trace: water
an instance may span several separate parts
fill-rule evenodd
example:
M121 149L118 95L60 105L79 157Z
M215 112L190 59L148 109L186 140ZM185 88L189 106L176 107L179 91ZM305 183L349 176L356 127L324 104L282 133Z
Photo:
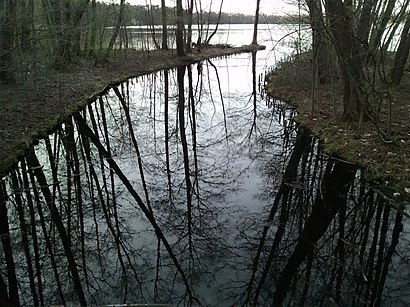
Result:
M244 54L226 59L213 60L177 70L165 71L131 80L101 96L87 108L73 117L40 142L1 183L0 208L2 244L0 272L7 285L15 275L18 284L10 282L9 292L18 291L21 305L65 303L75 305L83 300L92 305L150 303L215 306L288 304L293 305L368 305L377 304L398 306L409 304L409 219L394 209L394 205L373 190L356 167L323 154L319 142L294 123L295 110L280 101L267 100L260 89L265 69L276 63L271 48L256 55Z

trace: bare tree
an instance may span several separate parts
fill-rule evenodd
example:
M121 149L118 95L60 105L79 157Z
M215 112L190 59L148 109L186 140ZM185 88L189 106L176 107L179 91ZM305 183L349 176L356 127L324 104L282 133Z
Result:
M0 3L0 65L0 82L10 84L15 83L16 81L15 73L13 67L13 61L12 50L14 46L15 28L15 13L16 5L15 0L1 0Z
M253 35L252 44L256 45L257 43L257 35L259 19L259 18L260 0L256 0L256 7L254 23L254 30Z
M116 40L120 30L123 22L124 14L125 0L121 0L120 3L120 7L117 16L116 22L107 48L105 54L105 59L107 58L109 54L112 50L114 46Z
M166 9L165 0L161 0L161 7L162 25L162 49L164 50L168 50L168 39L167 20L167 13Z
M184 16L183 11L182 0L178 0L176 1L177 19L176 42L177 50L177 55L180 56L184 56L185 54L184 41L184 35L183 37L184 31Z
M405 66L406 65L410 50L410 14L408 14L403 28L401 34L399 45L397 49L395 54L393 67L391 71L391 83L395 86L399 85L403 75Z

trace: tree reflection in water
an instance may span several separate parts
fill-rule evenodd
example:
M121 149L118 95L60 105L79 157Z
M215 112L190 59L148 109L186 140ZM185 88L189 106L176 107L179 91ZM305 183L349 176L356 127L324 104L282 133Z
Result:
M405 304L410 302L408 290L408 235L403 214L392 208L388 200L371 189L355 166L323 154L317 141L294 123L294 110L278 101L264 101L257 92L256 55L252 55L252 94L227 90L224 76L212 61L135 79L111 89L82 111L66 121L36 147L0 183L0 230L2 245L0 264L0 304L45 305L56 303L104 304L111 303L155 303L197 305L328 305L332 303L342 305Z

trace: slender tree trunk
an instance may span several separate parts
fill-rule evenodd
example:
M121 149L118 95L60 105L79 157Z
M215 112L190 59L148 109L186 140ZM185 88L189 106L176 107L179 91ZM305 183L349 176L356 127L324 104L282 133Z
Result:
M164 119L165 141L165 147L166 163L166 167L168 186L168 190L169 202L172 202L172 185L171 174L170 163L169 140L169 71L165 69L164 74L164 85L165 89L164 94Z
M10 230L9 226L7 204L6 205L7 196L6 187L3 180L0 183L0 236L2 244L2 248L7 269L8 287L8 295L10 303L10 306L16 307L20 306L20 302L18 290L18 285L12 246L11 241Z
M254 23L254 30L253 35L252 44L256 45L257 43L257 34L258 30L259 16L260 4L260 0L256 0L256 9Z
M105 54L105 58L103 59L107 59L114 46L116 40L120 30L121 26L123 22L124 11L125 5L125 0L121 0L120 2L120 6L113 32L107 48Z
M14 46L15 26L15 0L0 0L0 13L1 11L0 20L0 83L12 84L16 82L13 61L12 50Z
M375 26L375 27L370 36L369 49L374 55L381 43L384 31L385 31L388 23L391 18L397 0L388 0L386 5L385 11L383 12L381 17L379 17ZM386 3L385 1L380 1L380 3Z
M162 49L164 50L168 50L168 40L167 21L167 9L165 4L165 0L161 0L161 7L162 25Z
M154 21L152 10L152 7L151 0L150 1L150 3L147 14L148 14L147 18L149 21L149 25L151 29L151 37L153 42L156 49L160 49L160 47L156 39L156 33Z
M219 10L217 23L215 28L209 37L207 38L206 43L209 43L212 38L217 32L219 25L221 17L222 12L223 0L221 0L221 2ZM208 23L208 29L209 27L209 21Z
M377 4L377 0L364 0L362 6L359 22L357 28L357 35L362 44L362 45L366 45L367 48L368 46L368 42L372 23L374 18L373 16L374 8Z
M192 39L192 30L193 14L193 10L194 0L190 0L188 3L188 27L187 42L187 46L186 46L188 51L191 51Z
M193 254L192 248L193 246L192 239L192 186L190 176L190 167L188 149L188 145L186 136L185 121L185 97L184 93L185 89L184 83L184 79L186 67L184 65L177 68L178 95L178 109L179 127L182 147L183 151L183 155L185 176L187 207L188 241L189 255L191 259Z
M324 84L328 82L330 77L330 62L329 64L330 52L328 42L326 37L327 33L327 30L325 26L324 18L322 9L322 5L320 0L306 0L307 4L309 8L309 13L310 21L312 29L312 39L313 61L314 78L314 82L318 81L319 84Z
M405 65L406 65L410 50L410 12L407 16L406 21L401 34L399 45L397 49L395 54L393 68L391 72L391 81L393 86L399 85L401 80L404 73Z
M91 5L91 30L89 48L89 55L94 56L96 55L96 46L97 26L97 19L96 4L96 0L92 0Z
M32 41L34 29L34 0L23 0L22 3L23 21L21 27L21 47L22 51L30 51L32 48Z
M177 55L180 56L185 56L184 39L183 35L184 31L184 20L183 11L182 0L176 0L177 12L177 24L176 37Z

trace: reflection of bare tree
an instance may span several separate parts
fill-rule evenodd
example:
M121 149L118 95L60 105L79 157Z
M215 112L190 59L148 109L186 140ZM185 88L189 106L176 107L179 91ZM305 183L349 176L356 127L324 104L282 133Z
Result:
M75 291L81 304L86 305L86 301L85 296L79 274L77 265L67 232L67 230L63 222L62 217L59 210L56 205L55 201L52 197L47 180L44 174L41 169L42 168L37 158L36 154L33 152L27 156L27 163L28 167L32 170L35 177L40 187L40 189L51 214L51 218L55 225L59 234L64 250L67 260Z
M172 186L171 175L170 162L169 139L169 71L165 69L164 74L164 89L165 87L164 94L164 123L165 141L164 139L165 147L166 170L167 175L168 189L168 198L171 203L172 201Z
M193 84L192 67L188 65L187 69L188 77L188 83L189 103L191 110L190 117L191 121L192 147L193 154L194 158L194 183L193 185L196 189L197 198L199 199L199 195L198 174L199 168L198 164L197 143L197 134L196 111L196 102L194 93Z
M352 165L335 160L334 162L330 160L327 165L321 184L321 193L318 193L310 215L300 236L294 251L288 261L279 278L273 300L273 304L281 306L290 286L290 284L295 275L298 268L306 256L312 252L318 241L323 235L338 211L341 207L346 205L347 193L354 179L356 171L356 167Z
M125 113L127 125L128 125L129 133L137 155L138 165L140 174L145 196L145 198L147 206L152 214L152 210L149 198L149 193L147 187L146 181L145 179L143 165L141 155L137 141L135 135L132 122L130 116L130 112L126 102L123 96L119 91L117 87L114 87L113 89L118 98Z
M252 52L252 90L253 104L254 108L253 110L254 114L252 127L249 135L251 135L254 129L256 130L257 110L257 92L256 73L256 52ZM258 3L258 10L259 8L259 1Z
M270 210L268 220L260 235L259 243L251 245L256 254L249 269L249 280L244 287L244 292L236 301L245 305L271 304L279 306L290 303L303 305L322 304L328 305L332 301L342 305L360 304L371 305L380 305L383 299L385 285L389 278L388 269L395 264L392 255L397 252L400 234L403 230L401 213L397 212L392 230L391 208L370 189L363 184L363 180L357 178L356 167L336 159L325 160L325 169L322 175L320 160L311 151L315 148L314 143L307 141L302 142L303 138L300 132L283 176L282 183L275 195L275 200ZM305 189L306 184L317 186L316 191L312 194ZM247 242L252 242L253 238L245 234ZM349 295L352 290L356 295ZM389 245L389 232L391 236Z
M283 176L283 181L276 195L267 220L267 224L263 229L256 256L253 262L251 278L247 286L245 302L244 304L249 304L251 299L251 295L254 295L253 304L257 304L259 295L276 252L282 239L288 218L289 210L288 206L286 204L291 201L294 183L297 179L297 172L301 157L305 151L306 147L310 145L310 137L307 131L303 130L299 130L299 134L294 149L290 158ZM279 228L275 236L274 241L263 272L254 294L252 292L260 259L267 237L268 232L275 218L278 209L281 202L282 204L279 219Z
M191 66L153 76L147 76L112 89L45 138L1 183L0 208L2 249L0 259L0 294L5 303L17 298L22 305L39 306L55 303L67 304L84 300L89 304L114 303L135 303L227 305L238 304L257 305L282 303L292 305L329 305L329 299L341 305L365 305L401 302L392 295L399 296L405 303L406 271L408 237L402 228L403 217L367 185L360 172L354 175L354 167L320 154L320 146L305 130L298 128L293 119L295 112L283 103L259 104L256 95L256 70L253 68L253 104L248 94L236 95L226 92L224 78L214 67L205 72L199 64L197 75ZM250 139L248 131L257 131Z
M9 287L8 292L5 281L1 277L0 283L0 287L2 295L2 299L7 305L9 304L12 306L19 306L19 298L17 278L16 274L14 257L13 256L13 251L9 234L10 234L10 229L8 216L8 212L6 203L7 199L7 195L6 188L2 180L0 183L0 235L2 243L4 256L4 260L7 268L7 274Z
M219 76L218 70L216 66L210 61L212 60L208 60L208 62L214 69L217 80L217 82L220 98L222 109L223 110L224 122L225 133L228 138L227 125L226 114L226 110L224 100L222 91L221 86L221 82Z
M102 145L96 136L92 131L86 124L83 118L79 115L75 117L77 122L81 127L82 131L87 135L103 156L107 158L107 162L111 165L110 166L113 170L120 179L131 195L137 203L140 208L155 230L156 234L161 240L174 263L178 271L181 275L191 302L194 298L184 271L180 265L177 259L174 254L171 246L168 242L163 233L152 213L139 196L128 179L121 170L117 164L114 160L110 158L110 154Z
M190 176L190 170L188 150L188 146L185 129L185 92L184 79L186 66L182 66L177 68L178 97L178 114L181 143L183 151L183 156L185 177L187 209L188 246L190 260L193 256L192 229L192 186Z
M35 274L33 268L30 252L29 240L27 232L28 232L28 225L26 224L25 211L20 191L20 188L18 180L21 182L21 178L17 178L19 174L17 171L11 173L12 182L15 195L15 199L17 210L19 222L19 226L22 231L21 233L23 248L26 260L27 266L27 271L29 279L30 288L33 299L33 303L35 306L39 306L39 304L35 282L34 276Z
M25 193L28 208L30 217L26 230L29 233L31 233L31 238L33 247L34 255L34 261L36 281L35 283L37 286L38 296L39 304L44 305L43 283L42 278L40 261L39 242L38 244L37 230L35 216L35 211L32 198L29 191L29 181L27 172L23 171L27 168L24 158L21 162L22 174L22 189ZM64 303L64 299L62 295L61 286L59 289L59 295ZM35 304L36 301L35 296L37 295L33 293L33 303ZM59 284L59 282L56 283Z

